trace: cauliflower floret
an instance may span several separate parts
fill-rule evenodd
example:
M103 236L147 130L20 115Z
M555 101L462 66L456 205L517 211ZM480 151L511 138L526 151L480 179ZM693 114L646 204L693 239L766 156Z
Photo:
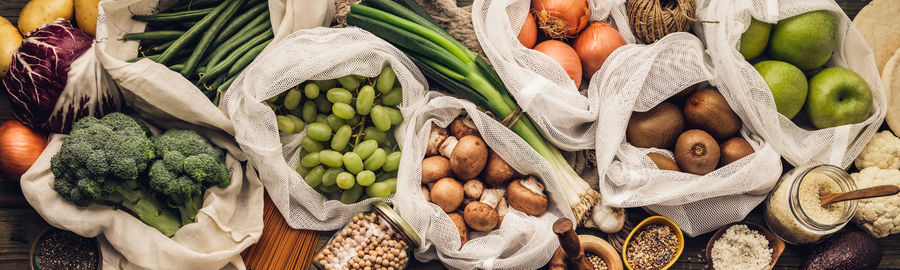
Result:
M858 209L853 219L859 226L877 238L885 237L891 234L895 234L900 233L900 194L890 196L858 200ZM862 170L858 173L850 174L859 189L882 185L900 185L900 170L894 169L884 169L876 167L869 167Z
M861 170L870 167L876 167L884 169L900 169L900 139L895 136L889 131L877 132L863 149L855 161L855 166Z

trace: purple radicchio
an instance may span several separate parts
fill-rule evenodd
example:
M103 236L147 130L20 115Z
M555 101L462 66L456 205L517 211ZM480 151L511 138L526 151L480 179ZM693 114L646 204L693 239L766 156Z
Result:
M68 20L59 19L30 32L14 55L8 75L2 78L2 82L9 95L9 99L19 121L29 127L58 133L68 132L74 122L83 117L91 115L98 117L119 110L121 106L121 95L115 83L102 67L93 52L93 38L76 28Z

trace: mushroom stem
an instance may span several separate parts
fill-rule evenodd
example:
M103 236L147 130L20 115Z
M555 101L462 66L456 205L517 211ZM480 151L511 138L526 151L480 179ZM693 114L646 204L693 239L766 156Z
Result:
M497 226L498 230L502 224L504 217L507 213L509 207L505 197L503 197L499 202L496 208L499 216L499 220Z
M466 181L463 187L467 199L476 199L481 197L484 189L484 184L479 180L475 179L471 179Z
M526 179L521 180L521 184L527 189L536 194L542 194L544 190L544 186L533 176L529 175Z
M446 137L440 145L439 151L441 155L449 159L451 156L458 142L458 138L451 136L447 137Z
M498 204L505 194L505 190L497 188L492 188L483 191L481 198L479 201L491 207L496 209Z
M430 133L427 147L426 152L426 156L431 156L439 154L439 149L441 145L448 136L448 131L444 128L442 128L432 123L432 128Z

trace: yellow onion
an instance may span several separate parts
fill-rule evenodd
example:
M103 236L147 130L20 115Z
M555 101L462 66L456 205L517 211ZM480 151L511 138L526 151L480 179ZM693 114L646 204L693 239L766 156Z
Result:
M33 131L16 120L8 120L0 125L0 169L8 179L18 181L22 174L26 172L38 158L47 145L47 139L43 134Z
M575 37L580 31L586 27L590 16L590 10L587 0L532 0L532 9L539 28L548 36L552 38L568 38Z

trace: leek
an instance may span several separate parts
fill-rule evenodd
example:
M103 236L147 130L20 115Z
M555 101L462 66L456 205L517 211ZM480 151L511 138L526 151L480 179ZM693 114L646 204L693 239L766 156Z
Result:
M428 78L464 98L502 118L506 118L515 111L517 105L507 91L499 77L480 56L473 53L436 24L433 19L413 0L400 0L400 4L389 0L367 0L360 4L351 5L351 11L347 18L348 24L364 29L400 48L422 71ZM600 194L593 190L571 167L556 147L546 141L528 116L523 116L510 128L551 164L556 181L560 181L568 202L577 220L584 224L591 224L587 217L592 207L600 202Z

